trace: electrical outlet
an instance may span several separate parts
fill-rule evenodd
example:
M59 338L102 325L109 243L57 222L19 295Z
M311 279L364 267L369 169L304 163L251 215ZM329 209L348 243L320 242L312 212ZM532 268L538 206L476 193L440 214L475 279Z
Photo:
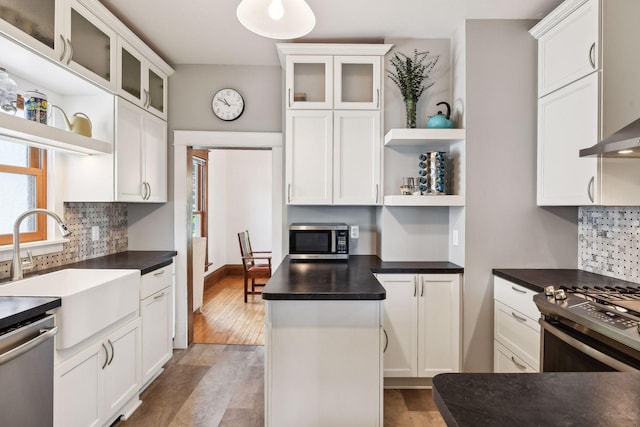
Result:
M453 246L458 246L459 244L459 237L458 230L453 230L452 235L452 242Z
M99 226L93 226L91 230L92 232L92 241L98 241L100 238L100 231Z
M350 228L350 234L352 239L358 239L359 237L359 226L357 225L352 225Z

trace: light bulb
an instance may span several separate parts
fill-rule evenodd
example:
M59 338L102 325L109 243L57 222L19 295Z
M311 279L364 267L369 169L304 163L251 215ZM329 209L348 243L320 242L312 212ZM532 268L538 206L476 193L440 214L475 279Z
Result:
M271 18L275 20L280 20L284 15L284 8L282 2L282 0L272 0L268 8L268 13Z

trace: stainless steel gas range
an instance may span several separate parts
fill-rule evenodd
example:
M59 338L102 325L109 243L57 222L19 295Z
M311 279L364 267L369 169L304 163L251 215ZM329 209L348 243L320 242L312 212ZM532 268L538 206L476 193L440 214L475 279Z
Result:
M610 371L640 371L640 285L611 287L607 286L546 288L544 293L534 296L534 301L542 314L540 322L542 328L541 345L541 372Z

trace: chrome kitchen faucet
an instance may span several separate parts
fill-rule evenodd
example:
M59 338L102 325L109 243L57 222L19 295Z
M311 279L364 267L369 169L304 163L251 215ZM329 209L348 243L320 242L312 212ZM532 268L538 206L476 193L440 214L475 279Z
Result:
M19 230L21 222L27 217L31 215L40 213L48 215L55 219L63 237L68 237L71 233L58 215L54 212L46 209L37 208L35 209L31 209L24 212L18 216L14 223L13 232L13 255L10 272L12 281L20 280L23 279L23 268L22 261L20 257L20 245L19 238L20 234Z

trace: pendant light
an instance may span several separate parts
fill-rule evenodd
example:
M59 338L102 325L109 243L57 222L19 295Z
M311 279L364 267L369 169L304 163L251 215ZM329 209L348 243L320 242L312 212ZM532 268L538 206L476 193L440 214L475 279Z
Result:
M315 27L315 17L313 12L307 3L303 0L242 0L237 9L237 17L241 24L251 31L261 36L274 39L292 39L301 37L309 33Z

